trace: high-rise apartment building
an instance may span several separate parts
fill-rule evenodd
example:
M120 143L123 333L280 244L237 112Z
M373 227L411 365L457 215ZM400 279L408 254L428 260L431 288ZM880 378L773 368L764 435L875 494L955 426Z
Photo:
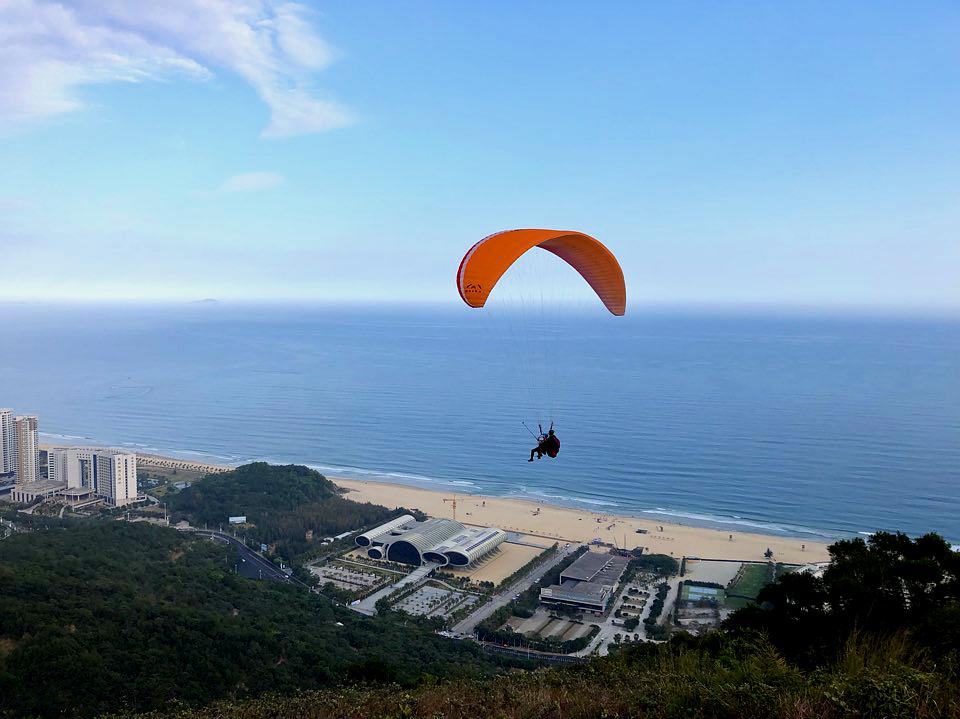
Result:
M137 496L137 460L135 454L116 450L97 448L74 448L53 448L48 451L48 478L65 486L68 490L82 488L89 489L93 494L103 497L111 506L121 506L136 500Z
M89 475L89 468L84 466L84 461L89 464L89 457L83 457L89 452L83 449L75 448L52 448L47 451L47 475L49 480L63 484L68 488L92 487L89 483L84 481L84 469Z
M14 436L14 446L15 480L17 484L24 484L39 481L40 477L39 444L38 435L38 420L36 416L31 415L15 416L13 420Z
M0 408L0 474L10 473L15 471L14 458L14 440L15 442L13 419L13 410L8 408Z
M96 454L96 478L97 486L96 493L106 499L107 503L116 506L121 506L136 500L137 496L137 481L136 458L134 454L118 452L110 452Z

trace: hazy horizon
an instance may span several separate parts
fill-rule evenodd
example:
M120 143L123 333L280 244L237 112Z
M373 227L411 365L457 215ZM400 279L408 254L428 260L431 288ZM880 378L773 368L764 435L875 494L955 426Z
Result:
M386 300L380 299L318 298L204 298L191 299L153 297L102 298L86 297L45 300L29 298L8 298L0 296L0 307L6 305L19 307L77 309L89 307L143 309L150 308L169 310L182 309L210 310L219 309L276 309L286 307L292 310L353 309L369 308L378 310L412 308L447 310L470 315L478 310L465 308L459 298ZM704 302L666 302L628 302L627 319L640 315L670 315L789 318L815 318L939 321L960 322L960 306L913 306L832 304ZM593 314L603 316L599 302L596 307L575 303L560 304L554 315L575 314ZM513 310L500 308L497 313L530 313L529 308L518 307Z

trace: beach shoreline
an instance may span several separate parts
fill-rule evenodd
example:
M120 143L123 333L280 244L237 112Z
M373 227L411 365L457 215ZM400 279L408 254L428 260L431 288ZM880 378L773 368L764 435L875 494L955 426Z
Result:
M767 549L773 551L773 561L795 564L817 563L828 560L827 541L787 535L714 528L641 517L616 512L604 512L524 498L468 493L452 489L435 489L399 482L347 478L324 473L327 478L347 491L347 496L356 501L376 503L392 508L418 509L431 516L453 517L452 498L457 498L457 519L465 524L479 526L493 526L544 540L560 542L588 542L597 540L613 546L629 549L643 547L646 552L667 554L676 557L752 561L764 561ZM235 468L233 464L197 461L158 453L136 453L142 466L176 467L206 472L221 472ZM58 445L44 442L43 449Z
M597 512L519 498L510 498L427 489L398 483L349 479L330 476L329 480L348 490L348 498L396 508L418 509L431 516L453 518L453 498L457 500L456 519L467 525L496 527L530 536L564 543L599 541L612 546L629 549L643 547L645 552L692 558L753 561L764 561L767 549L773 551L773 561L795 564L815 563L828 561L827 542L807 540L802 538L737 531L728 531L652 520L609 512Z

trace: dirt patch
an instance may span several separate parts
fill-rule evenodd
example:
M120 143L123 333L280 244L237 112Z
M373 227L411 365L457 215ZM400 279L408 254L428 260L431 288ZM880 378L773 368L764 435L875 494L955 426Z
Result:
M0 657L6 657L15 650L18 645L18 641L8 638L0 638Z
M447 565L442 571L449 572L457 576L467 576L472 582L491 581L495 584L499 584L502 580L511 575L545 550L539 548L508 543L503 543L495 552L483 559L479 563L467 570L456 569Z

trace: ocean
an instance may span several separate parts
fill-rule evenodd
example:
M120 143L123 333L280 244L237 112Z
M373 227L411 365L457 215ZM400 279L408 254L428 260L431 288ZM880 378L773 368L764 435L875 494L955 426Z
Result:
M522 322L457 306L247 306L201 303L145 307L0 305L0 405L38 414L48 440L98 443L223 462L266 461L309 464L333 475L417 484L447 491L513 496L667 521L819 539L848 536L884 529L918 534L932 530L960 542L960 323L949 320L694 312L633 308L624 319L590 311ZM563 447L557 460L526 461L533 441L522 422L535 431L537 421L554 422Z

